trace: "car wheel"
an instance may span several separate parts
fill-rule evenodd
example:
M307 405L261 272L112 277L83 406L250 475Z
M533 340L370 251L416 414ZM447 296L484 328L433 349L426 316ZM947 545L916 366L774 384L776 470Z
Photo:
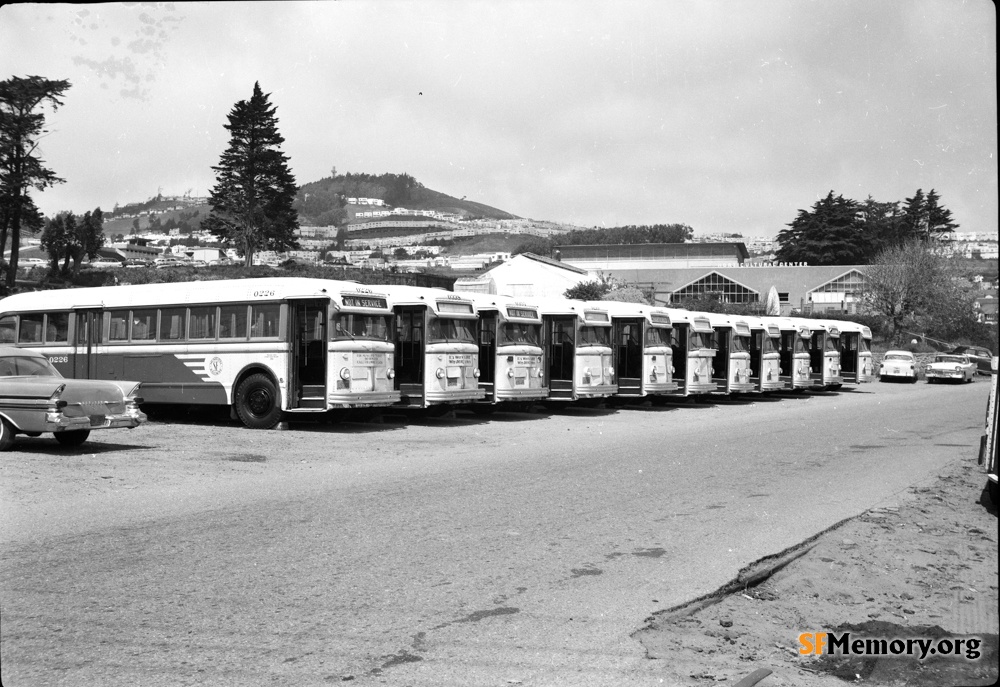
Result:
M4 419L0 417L0 452L8 450L14 444L14 431L12 426Z
M278 391L273 381L265 374L258 373L249 376L238 386L234 399L234 406L236 413L245 426L252 429L272 429L280 422L281 414Z
M71 431L56 432L54 435L57 441L64 446L74 447L82 445L89 438L90 430L69 430Z

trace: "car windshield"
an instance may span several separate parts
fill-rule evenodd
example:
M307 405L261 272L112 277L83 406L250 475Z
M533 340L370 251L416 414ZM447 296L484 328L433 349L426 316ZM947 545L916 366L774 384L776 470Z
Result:
M912 356L908 354L898 353L889 353L885 355L885 360L892 360L905 361L909 362L913 360Z
M961 364L966 362L964 358L960 356L950 355L940 355L935 357L935 363L957 363Z
M437 317L432 317L428 324L427 343L457 342L468 343L475 343L476 339L474 333L475 321L471 320Z
M0 358L0 377L29 376L48 376L61 377L60 373L51 365L47 359L25 356L5 356Z

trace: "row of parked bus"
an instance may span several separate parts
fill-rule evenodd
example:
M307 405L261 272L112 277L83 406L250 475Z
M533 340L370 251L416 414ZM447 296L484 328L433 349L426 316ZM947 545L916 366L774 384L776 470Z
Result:
M800 318L734 316L617 302L518 298L405 286L363 286L353 282L303 278L270 278L85 288L17 294L0 301L0 343L42 351L66 377L139 381L146 404L227 404L248 428L272 428L284 418L341 409L395 406L419 409L457 403L488 411L500 404L597 401L613 397L635 399L838 388L874 380L870 329L853 323Z

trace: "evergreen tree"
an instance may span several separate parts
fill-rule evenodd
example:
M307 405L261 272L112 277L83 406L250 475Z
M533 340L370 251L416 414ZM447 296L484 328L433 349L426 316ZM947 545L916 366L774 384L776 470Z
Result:
M279 149L284 140L277 130L276 109L256 82L251 99L237 102L228 116L229 123L224 127L232 133L229 146L222 155L218 166L213 167L217 174L216 183L210 194L211 215L201 224L222 240L232 242L244 258L246 267L251 267L254 253L261 250L285 251L299 246L294 234L299 225L297 213L293 207L296 191L295 180L288 167L288 159Z
M940 205L940 198L933 188L927 194L925 206L928 234L930 238L942 238L944 234L952 233L960 226L952 220L951 211Z
M776 259L782 262L804 262L810 265L844 265L865 263L865 237L857 203L842 196L834 197L832 189L826 197L816 202L811 211L800 209L797 218L776 236L780 247L776 252Z
M54 274L58 271L58 263L62 259L66 249L66 231L64 215L59 215L47 221L40 239L42 249L48 254L51 272Z
M4 253L9 236L11 247L11 257L6 279L7 288L12 288L15 280L22 229L26 228L34 232L42 227L42 219L28 193L29 188L40 190L63 181L42 164L41 159L36 155L38 140L44 133L45 116L38 109L47 103L54 111L63 104L60 98L71 85L68 81L47 79L37 76L13 77L0 82L0 256Z

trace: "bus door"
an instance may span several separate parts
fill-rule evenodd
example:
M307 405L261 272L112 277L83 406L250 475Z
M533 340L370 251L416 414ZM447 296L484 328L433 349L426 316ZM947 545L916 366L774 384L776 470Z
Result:
M545 316L545 345L548 355L548 366L547 373L551 399L570 400L575 399L574 388L574 373L577 315L563 317L555 316Z
M690 325L686 323L674 322L673 326L674 332L671 338L672 364L674 368L673 380L678 386L677 394L686 395L688 387L687 378L689 331Z
M394 308L396 323L396 340L394 354L394 364L396 375L394 379L395 389L401 391L401 400L404 405L422 407L424 394L424 370L425 314L426 306L419 305L415 306L398 306Z
M822 386L824 374L824 356L827 332L821 330L819 331L813 331L810 339L809 350L810 367L812 371L811 376L813 380L814 384Z
M497 335L498 316L496 312L486 311L480 311L477 326L477 339L479 350L478 364L480 369L479 388L485 391L486 395L485 400L491 402L496 402L496 377Z
M840 353L841 373L845 383L860 383L859 366L860 340L861 336L860 332L841 331L840 342Z
M780 347L779 356L781 373L780 378L786 388L793 388L793 384L795 369L794 353L795 353L796 340L799 335L797 330L782 330L780 338Z
M297 299L289 302L289 316L291 331L291 366L290 377L291 383L290 408L306 408L325 409L327 404L326 398L327 372L327 328L329 299Z
M763 355L764 339L766 335L765 330L755 329L751 331L750 342L750 360L749 364L751 379L755 391L763 391L763 381L761 373L763 360Z
M74 309L75 331L74 338L75 342L71 376L77 379L97 379L97 361L98 347L101 341L101 329L103 318L103 311L99 308Z
M612 340L614 368L618 376L619 395L641 395L642 391L643 359L643 340L642 331L644 320L640 318L614 318Z
M732 327L725 326L723 327L715 327L716 342L718 346L717 350L712 360L712 381L716 384L719 391L730 392L730 375L729 370L732 345L731 341L734 331Z

